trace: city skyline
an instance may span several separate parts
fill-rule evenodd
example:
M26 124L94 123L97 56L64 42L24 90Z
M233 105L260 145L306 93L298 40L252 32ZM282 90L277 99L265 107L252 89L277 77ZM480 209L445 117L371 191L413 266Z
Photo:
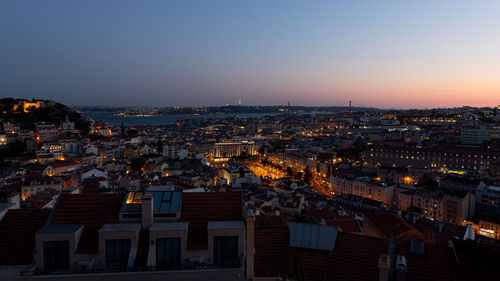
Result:
M150 1L146 3L123 1L91 1L79 2L57 1L5 1L0 4L0 28L4 39L0 51L0 97L53 99L70 105L221 106L243 100L243 105L276 105L288 103L307 106L330 106L343 105L350 100L367 107L388 108L439 108L469 106L494 107L500 103L500 83L497 78L500 68L500 40L497 35L500 31L500 21L496 16L500 3L493 1L444 1L440 2L426 1L395 3L388 1L369 3L319 1L313 4L305 4L298 1L258 1L250 3L237 3L230 1L212 1L208 3L196 1Z
M374 1L340 0L242 0L1 0L0 13L0 281L88 281L196 280L271 281L296 280L319 281L405 281L410 280L497 281L500 275L500 36L500 0L382 0Z

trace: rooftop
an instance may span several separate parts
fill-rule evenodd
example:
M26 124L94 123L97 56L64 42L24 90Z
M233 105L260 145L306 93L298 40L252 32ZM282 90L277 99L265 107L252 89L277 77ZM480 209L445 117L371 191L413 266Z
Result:
M38 229L37 233L73 233L77 231L83 227L83 225L81 224L49 224L42 227L39 231Z
M373 281L378 280L379 270L378 265L380 256L388 251L388 240L338 231L332 251L289 246L289 227L279 227L256 227L255 232L255 276L260 277L274 277L291 278L301 280L342 280ZM408 263L408 280L454 280L457 267L453 255L453 251L446 247L440 247L425 243L426 252L424 256L409 253L410 241L401 241L396 244L396 255L401 254L406 256Z
M335 241L337 236L338 228L339 227L323 225L306 223L294 222L288 222L289 231L290 237L289 235L290 246L293 247L331 251L334 249Z
M99 232L131 232L140 230L141 226L141 224L137 223L109 223L111 224L107 224L103 225L103 227L99 229Z
M194 193L184 193L182 196L182 202L180 220L185 222L189 222L188 239L188 249L207 249L208 245L208 221L237 221L242 219L241 192L210 192Z
M244 226L243 221L209 221L207 225L207 229L229 229L240 228L244 228Z
M369 223L376 228L379 233L384 237L388 238L393 236L398 238L408 232L415 230L418 234L418 230L412 226L403 219L389 212L381 212L373 214L366 216L365 223Z
M188 228L189 223L187 222L173 222L169 223L154 223L149 229L149 231L154 231L173 230L187 230Z
M33 259L33 250L35 247L35 232L45 224L50 213L50 210L44 209L40 210L34 209L10 209L0 222L0 265L25 265L31 263Z
M85 225L77 251L79 253L94 253L98 252L98 235L97 231L105 224L113 223L117 223L119 219L119 212L124 196L123 194L98 194L84 193L82 194L62 194L56 204L51 222L53 224L83 224Z

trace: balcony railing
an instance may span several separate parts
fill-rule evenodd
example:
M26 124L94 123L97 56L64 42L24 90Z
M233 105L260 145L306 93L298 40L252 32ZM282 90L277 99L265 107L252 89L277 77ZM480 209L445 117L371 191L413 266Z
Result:
M222 269L239 269L243 270L243 264L240 260L232 262L228 262L221 265L194 264L192 265L172 265L157 267L118 267L92 268L71 269L65 270L27 270L21 271L21 276L33 276L56 275L86 274L112 273L133 272L148 272L171 271L204 271Z

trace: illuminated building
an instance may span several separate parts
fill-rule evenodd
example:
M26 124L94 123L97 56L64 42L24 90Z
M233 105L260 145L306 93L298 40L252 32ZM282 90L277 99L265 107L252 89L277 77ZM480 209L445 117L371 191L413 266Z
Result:
M256 155L257 151L256 150L254 141L242 141L240 142L229 142L215 143L212 154L213 154L213 158L215 162L224 162L230 160L228 158L241 156L243 154L252 155Z
M30 196L36 193L41 190L49 189L50 188L58 191L62 191L63 183L60 179L53 177L42 175L31 175L27 177L23 184L21 192L22 197L25 198Z
M44 169L44 174L50 176L61 176L65 174L77 172L80 168L80 164L70 161L56 161L56 162L49 164L45 170Z
M420 171L415 170L403 167L394 167L380 166L377 170L378 177L385 179L389 179L396 183L400 184L411 185L415 185L419 183L423 178L425 174Z
M371 166L383 166L404 167L418 169L425 169L437 171L452 172L460 173L466 170L471 170L482 171L489 170L496 160L500 158L500 152L493 149L485 149L474 147L442 146L438 146L430 148L423 148L404 146L383 146L379 145L364 151L364 162Z
M51 123L47 123L41 122L36 124L37 141L43 142L48 141L54 141L58 139L58 131L57 127L53 124Z
M40 101L31 101L33 102L25 101L19 101L19 103L13 106L13 110L16 111L22 108L24 112L28 112L34 108L37 109L41 107L43 107L44 103Z
M65 121L61 123L61 127L60 125L61 130L66 131L74 131L75 129L75 123L70 121L68 116L66 116Z
M413 207L415 211L419 210L422 215L443 221L456 224L466 219L473 217L475 213L475 197L473 192L461 190L446 190L442 189L437 191L415 190L410 190L402 188L397 188L397 198L398 208L401 210L407 211Z
M103 161L108 162L113 161L113 159L117 159L123 157L125 151L124 147L116 145L112 145L114 146L106 146L102 148L102 153Z
M225 167L219 170L219 177L226 180L228 185L232 185L237 181L242 181L242 179L247 179L251 180L252 178L256 178L256 176L254 172L247 167L243 165L237 163L233 161L229 161L227 167Z
M500 139L500 128L489 128L482 126L478 128L465 128L461 129L461 143L468 145L479 145L486 141L493 139Z
M500 216L500 186L498 186L482 181L479 185L476 190L476 195L477 211L482 214L489 215Z
M475 232L480 235L495 239L500 239L500 222L498 219L495 221L490 221L483 219L475 219L473 220L465 220L460 224L463 225L472 224L472 227Z
M346 194L351 194L383 202L389 206L392 206L394 197L394 193L395 185L386 183L382 181L372 180L367 177L362 177L354 179L345 177L335 176L330 176L331 191L337 195Z
M292 152L290 153L286 153L284 162L285 166L290 167L294 173L304 171L307 167L313 172L317 171L317 153L301 152Z
M5 135L0 135L0 146L5 145L8 143L7 136Z

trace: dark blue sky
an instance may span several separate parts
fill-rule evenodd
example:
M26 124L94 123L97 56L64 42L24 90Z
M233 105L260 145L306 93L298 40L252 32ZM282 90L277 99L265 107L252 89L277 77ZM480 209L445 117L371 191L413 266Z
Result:
M72 105L217 105L234 104L241 97L244 104L277 104L338 105L352 99L359 104L382 107L426 107L472 105L494 106L500 102L500 1L359 1L355 0L333 1L258 0L254 1L193 1L189 0L139 1L80 0L43 1L1 0L0 7L0 96L51 98Z

